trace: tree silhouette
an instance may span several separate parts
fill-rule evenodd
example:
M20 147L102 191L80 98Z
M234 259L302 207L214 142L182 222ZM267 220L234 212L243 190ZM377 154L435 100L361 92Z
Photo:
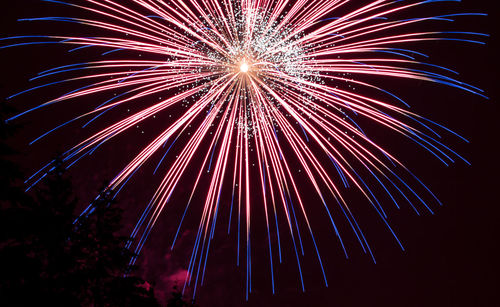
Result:
M0 245L0 274L1 278L0 289L2 296L2 304L9 306L25 306L32 305L38 302L45 302L47 298L55 288L52 282L54 273L53 267L61 253L55 253L61 245L59 223L65 218L53 214L58 209L37 202L34 198L25 193L21 187L22 179L20 169L8 159L15 153L6 143L6 139L11 136L15 128L5 122L2 117L0 129L1 140L0 144L1 152L0 163L2 170L0 180L1 184ZM7 112L2 104L1 113L3 117ZM45 196L41 193L40 201ZM44 200L49 201L49 197ZM61 267L65 264L61 262Z
M93 306L113 306L119 302L119 306L159 306L154 297L153 289L140 278L125 275L133 269L128 266L134 254L124 247L130 238L118 234L121 229L122 211L112 199L109 191L103 190L93 203L89 213L79 218L74 232L73 243L76 248L74 255L79 264L78 269L84 280L88 281L87 290L82 299L91 298L87 303Z
M167 307L197 307L197 306L194 301L188 302L185 298L182 293L177 287L178 286L174 286L172 291L171 293L171 297L168 301L167 303Z
M140 278L126 275L131 269L128 265L133 254L125 248L128 238L119 234L122 227L121 211L110 197L109 191L103 191L92 205L92 209L83 216L76 216L78 202L74 196L71 182L65 173L63 162L60 158L54 159L49 171L33 193L29 194L24 192L22 172L10 159L16 152L8 146L6 141L16 129L3 120L8 111L1 105L0 110L1 119L0 126L0 216L0 289L2 306L130 306L159 306L154 296L154 288Z
M6 306L30 306L34 305L61 306L134 306L155 307L159 305L154 296L154 289L140 278L126 275L131 270L129 263L133 255L125 246L130 238L120 235L122 212L111 198L108 191L101 192L86 214L78 217L74 214L77 202L72 192L71 182L64 175L64 170L61 159L55 159L52 169L43 181L43 185L27 203L11 205L2 212L3 220L9 220L9 234L2 237L0 248L0 260L2 264L0 289L4 294L2 299Z
M111 191L103 189L84 215L74 195L71 181L66 174L62 159L58 158L53 160L49 171L32 193L25 193L22 171L9 159L17 153L8 146L6 140L12 135L16 128L4 122L3 117L7 112L2 104L0 108L0 167L2 171L0 175L0 282L1 306L58 306L71 307L75 306L114 307L155 307L160 306L155 297L153 286L138 277L131 275L135 268L129 266L130 261L135 255L125 248L130 237L122 235L122 211L113 199ZM175 287L167 307L196 307L193 303L187 303Z

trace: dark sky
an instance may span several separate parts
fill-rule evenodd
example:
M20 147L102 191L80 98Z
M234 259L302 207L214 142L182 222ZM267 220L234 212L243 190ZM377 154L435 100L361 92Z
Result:
M467 45L445 42L422 44L419 50L431 55L430 62L452 68L460 73L460 79L486 90L487 100L449 88L417 82L397 82L382 80L383 88L394 89L413 106L413 110L445 124L471 141L466 145L449 136L444 140L472 163L470 167L460 163L447 168L422 150L397 138L388 138L380 131L374 130L373 138L385 144L437 194L444 206L432 206L436 214L417 216L408 208L390 211L391 222L407 251L402 252L387 231L376 222L373 215L361 217L377 260L376 265L361 250L352 237L346 239L350 259L346 260L330 227L317 215L316 232L329 283L328 289L324 285L311 243L305 243L305 255L302 261L306 292L301 292L292 246L288 239L283 240L284 262L276 266L276 295L271 295L264 228L256 232L253 249L254 290L249 301L245 302L245 269L236 267L235 235L226 235L227 217L221 217L221 224L209 260L205 285L201 287L197 301L203 306L354 306L498 306L498 264L495 255L498 249L497 224L500 202L498 197L499 87L498 43L499 13L492 0L466 0L461 4L447 4L442 11L487 12L489 17L466 18L454 24L455 29L490 33L486 46ZM186 267L195 224L187 224L173 253L169 252L169 246L184 204L182 200L173 203L158 224L144 250L139 262L144 279L155 283L160 297L165 296L176 279L181 277ZM49 159L91 132L72 126L41 143L27 147L28 142L48 129L86 109L85 100L69 105L40 111L19 120L20 130L13 144L20 152L18 159L26 173L30 173ZM104 181L111 178L149 140L143 137L142 131L154 133L157 122L151 122L104 147L91 159L86 159L70 172L82 204L90 200ZM3 72L0 78L0 97L7 97L29 86L27 80L41 70L82 60L80 54L66 52L67 48L44 46L0 50ZM67 11L64 7L29 0L1 1L0 7L2 36L56 33L61 30L58 25L15 22L19 17L64 16ZM126 211L125 220L131 225L153 192L159 178L150 176L153 166L140 171L120 196L120 204ZM62 86L57 89L42 90L10 102L19 110L35 105L50 97L69 91L73 88ZM74 31L79 35L93 35L87 30L69 25L64 31ZM353 194L351 202L362 205L363 200ZM180 187L178 194L185 195L190 192L188 187ZM95 97L92 106L100 103L102 97ZM255 216L257 224L263 216Z

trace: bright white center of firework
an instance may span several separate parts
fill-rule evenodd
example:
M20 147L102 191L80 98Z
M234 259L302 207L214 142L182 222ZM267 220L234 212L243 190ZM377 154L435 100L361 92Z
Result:
M240 71L244 73L248 72L249 68L248 64L246 63L242 63L240 67Z

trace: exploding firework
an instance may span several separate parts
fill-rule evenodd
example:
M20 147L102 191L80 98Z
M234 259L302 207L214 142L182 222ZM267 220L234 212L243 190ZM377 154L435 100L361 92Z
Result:
M116 196L142 165L159 160L155 172L163 172L162 180L131 233L132 240L127 247L139 254L155 224L180 184L189 185L192 190L173 242L172 249L195 194L203 195L203 207L188 267L185 285L195 287L203 281L205 269L218 218L223 212L238 233L237 261L244 257L246 269L246 295L251 291L251 229L262 226L266 231L272 292L274 293L275 262L281 260L280 230L290 236L295 252L299 279L304 290L300 255L303 250L300 222L315 249L315 254L326 285L327 279L302 190L295 169L299 169L322 207L346 256L347 252L335 222L341 218L349 225L363 251L374 259L369 245L344 193L344 189L356 189L362 194L401 247L401 243L390 226L384 205L373 192L380 189L397 208L402 202L418 212L432 209L416 190L415 185L439 203L431 191L394 156L371 139L358 122L372 123L404 136L448 165L458 159L468 162L440 141L439 130L461 137L443 126L409 111L406 102L370 81L377 77L422 80L449 86L482 96L481 90L450 77L455 73L447 68L419 61L425 54L403 48L407 44L437 40L447 40L481 44L482 33L460 32L410 31L423 23L433 21L450 21L457 17L483 14L458 14L402 19L396 17L403 12L438 1L374 1L361 5L345 0L288 1L210 0L188 1L132 0L128 1L90 0L75 4L46 0L54 3L73 7L91 14L95 19L59 17L32 18L23 20L68 22L89 26L98 34L90 37L52 36L21 36L2 39L13 42L3 47L51 43L72 45L72 51L88 48L106 49L102 56L115 58L62 66L43 71L33 80L52 78L63 75L67 77L31 88L8 98L45 87L69 83L87 84L14 116L12 120L49 105L68 103L88 96L109 94L111 98L87 112L44 133L32 143L73 122L84 122L84 128L112 110L121 110L122 118L83 140L63 154L62 159L68 168L109 142L145 121L182 105L183 112L174 112L173 117L109 184L108 190ZM55 167L51 161L26 181L31 188ZM136 101L152 101L159 93L166 97L132 113L123 111ZM264 210L266 225L252 225L252 212L258 207ZM286 220L285 230L279 228L278 218ZM141 61L132 56L124 59L132 53L141 53ZM93 210L91 205L81 214L88 214ZM170 149L176 147L178 152L173 157Z

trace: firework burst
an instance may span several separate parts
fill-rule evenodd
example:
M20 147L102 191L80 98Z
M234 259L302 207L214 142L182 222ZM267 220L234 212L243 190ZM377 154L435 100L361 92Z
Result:
M447 165L462 157L440 142L439 130L456 134L440 125L409 111L409 106L401 99L370 82L375 77L413 79L443 84L482 96L481 90L452 78L454 71L416 60L426 55L404 48L405 44L435 40L449 40L480 44L484 34L465 32L411 32L420 24L431 21L450 21L459 16L480 14L453 14L397 20L398 14L436 1L374 1L361 5L345 0L290 1L248 0L219 1L213 0L186 1L134 0L129 1L89 0L75 4L46 0L57 4L68 5L92 14L96 19L57 17L33 18L23 20L69 22L85 25L107 36L79 37L64 36L12 37L3 40L13 42L3 47L51 43L72 45L72 51L88 48L106 48L102 56L114 58L57 67L40 73L35 79L53 78L63 74L68 77L31 88L9 98L44 87L73 82L84 82L88 85L57 97L15 116L12 120L48 105L67 103L90 95L111 94L111 98L95 108L52 129L32 142L36 142L56 130L72 122L84 121L86 126L107 112L165 93L167 97L131 113L78 143L62 155L68 169L103 145L148 119L181 105L186 109L163 128L110 183L108 189L115 197L141 166L161 156L155 171L163 171L162 180L131 234L133 241L127 246L138 254L179 184L189 184L192 190L173 242L173 247L195 194L203 195L204 203L184 285L196 286L203 282L205 268L219 213L224 212L238 234L237 262L244 258L246 270L246 294L251 293L251 228L264 227L267 232L271 286L274 294L274 264L281 259L280 231L288 234L292 240L302 289L304 285L301 266L302 240L311 240L326 286L327 279L303 195L294 170L299 168L317 197L346 256L347 252L335 220L342 219L347 222L363 250L375 260L369 245L342 191L350 188L359 190L401 247L401 243L389 225L384 203L376 198L375 189L383 191L397 208L401 199L418 213L431 208L412 186L417 185L439 203L429 189L390 153L373 141L357 123L357 119L374 123L411 140ZM29 188L40 181L54 167L51 161L27 180ZM266 225L252 225L252 213L257 205L265 212ZM131 52L143 54L141 61L116 55ZM286 229L279 229L278 216L286 221ZM179 148L176 157L168 154L172 147ZM299 223L307 230L307 237L301 234ZM172 162L167 167L160 167L165 159ZM193 165L197 170L194 175L187 170ZM335 17L348 6L349 12ZM363 95L377 90L378 95ZM91 205L82 214L92 212Z

